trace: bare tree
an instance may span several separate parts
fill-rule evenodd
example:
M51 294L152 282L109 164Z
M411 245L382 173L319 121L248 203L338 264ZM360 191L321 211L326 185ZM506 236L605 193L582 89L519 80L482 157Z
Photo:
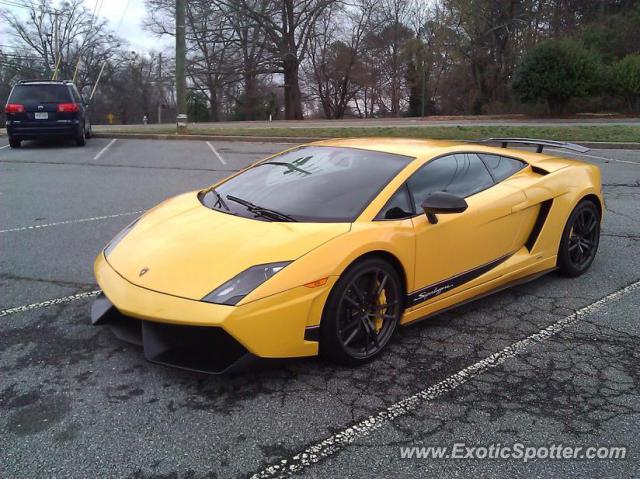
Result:
M245 15L260 25L264 32L270 52L278 59L280 70L276 73L282 73L284 78L285 119L303 119L302 102L300 86L300 65L306 55L313 32L313 26L323 11L337 0L221 0L238 13Z
M30 56L38 57L42 62L44 76L51 77L57 71L57 78L73 79L78 69L79 74L76 80L81 89L91 81L94 81L103 62L112 56L120 46L109 31L105 20L96 19L85 7L83 0L70 0L61 10L55 10L49 0L28 0L24 3L28 14L26 19L8 10L0 10L0 17L6 24L12 48L17 51L29 52Z
M308 55L312 73L311 77L310 88L321 104L325 117L329 119L336 119L343 118L347 109L362 86L354 78L357 74L356 70L363 65L360 62L360 51L365 33L371 26L371 19L375 4L374 0L362 0L354 5L345 6L340 4L335 4L331 6L322 14L314 27ZM337 16L345 20L338 26L334 19Z

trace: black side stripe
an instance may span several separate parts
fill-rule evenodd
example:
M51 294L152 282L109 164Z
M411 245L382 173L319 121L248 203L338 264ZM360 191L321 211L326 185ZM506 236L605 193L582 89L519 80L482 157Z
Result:
M407 307L412 307L423 302L430 300L448 291L458 287L482 275L501 264L514 254L511 253L483 265L459 274L411 293L407 297Z
M550 200L543 201L540 205L540 209L532 230L525 244L526 248L530 251L532 250L539 236L548 216L553 200L549 199Z

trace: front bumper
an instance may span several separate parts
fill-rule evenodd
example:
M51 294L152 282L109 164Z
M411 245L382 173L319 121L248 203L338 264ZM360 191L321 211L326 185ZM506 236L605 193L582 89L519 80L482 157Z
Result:
M118 274L109 264L102 253L96 258L94 269L97 281L105 294L97 299L92 307L92 323L97 324L110 324L118 336L144 346L147 359L165 364L212 373L225 372L239 360L243 362L251 357L277 358L313 356L318 354L318 342L306 339L314 336L308 332L317 330L325 301L336 278L331 278L324 287L314 288L299 287L239 306L218 305L174 296L154 291L134 285ZM210 351L219 351L226 361L207 369L198 360L198 367L189 366L192 362L182 360L175 355L178 348L185 351L195 344L199 348L192 348L206 355L207 345L211 344ZM164 343L166 348L159 347L157 343ZM209 338L198 343L199 338Z
M242 371L256 361L256 357L248 351L221 328L217 327L188 326L146 321L126 316L119 312L102 292L91 306L91 320L94 325L107 325L118 339L143 347L145 359L151 362L209 374L219 374Z

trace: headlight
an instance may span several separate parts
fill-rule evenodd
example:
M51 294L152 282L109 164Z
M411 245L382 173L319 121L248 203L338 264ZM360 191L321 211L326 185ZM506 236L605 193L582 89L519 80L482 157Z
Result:
M240 273L214 290L202 299L202 301L219 304L232 305L236 304L252 291L285 267L292 262L290 261L281 262L259 265L251 267Z
M117 245L129 232L141 218L139 217L128 225L115 236L107 245L104 249L104 254L106 259L110 253Z

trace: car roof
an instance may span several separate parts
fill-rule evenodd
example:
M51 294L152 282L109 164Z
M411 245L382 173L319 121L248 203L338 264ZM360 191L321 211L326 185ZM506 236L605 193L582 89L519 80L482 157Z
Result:
M23 85L49 85L53 84L58 85L73 85L72 81L66 80L21 80L14 86Z
M341 138L322 140L307 144L317 146L329 146L353 148L375 151L408 156L417 159L418 161L456 152L475 152L514 157L536 166L540 166L552 171L571 164L579 164L579 161L532 151L524 149L505 148L483 144L463 141L375 137L366 137L362 138Z
M460 144L460 142L450 141L413 139L403 138L367 137L361 138L340 138L324 140L311 143L312 145L323 146L329 146L355 148L388 153L402 155L417 158L433 153L437 150L445 149Z

